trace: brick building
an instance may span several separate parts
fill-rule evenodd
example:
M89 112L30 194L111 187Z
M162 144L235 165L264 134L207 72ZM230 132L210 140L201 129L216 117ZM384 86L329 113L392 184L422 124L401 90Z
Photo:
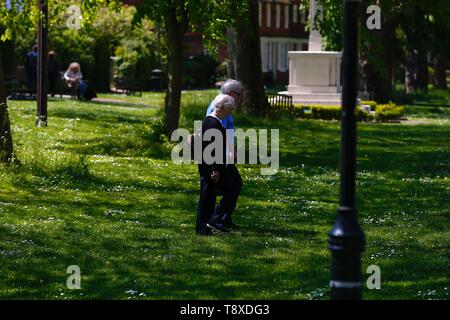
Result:
M308 50L308 34L305 30L305 26L307 22L308 13L306 9L302 8L300 0L261 0L259 3L259 18L261 42L262 69L266 76L273 79L273 82L279 84L287 84L289 72L288 57L288 51L303 50Z
M262 69L268 81L278 84L287 84L289 72L288 57L288 51L303 50L308 50L308 34L305 30L308 18L308 10L302 6L302 0L259 0L259 19L261 43ZM204 53L204 47L201 39L201 35L197 33L187 32L184 38L185 57L199 55ZM219 56L222 61L226 56L226 47L221 46L219 49ZM124 3L138 5L143 0L123 0Z
M308 40L309 34L305 30L305 25L307 24L308 10L301 7L301 0L259 0L259 18L261 45L262 69L265 75L266 83L283 84L288 84L289 73L288 56L288 51L304 50L308 50ZM202 54L205 50L201 39L201 35L197 33L187 32L184 38L185 57L193 56ZM226 46L220 46L218 56L221 61L227 58Z

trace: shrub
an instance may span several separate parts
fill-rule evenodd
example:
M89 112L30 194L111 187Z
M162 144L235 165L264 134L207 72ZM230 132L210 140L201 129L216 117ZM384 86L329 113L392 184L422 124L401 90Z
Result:
M311 105L308 106L296 105L289 108L276 107L271 111L271 115L276 116L282 116L297 117L307 119L332 120L341 120L341 106L333 106ZM360 107L356 107L356 119L359 121L376 121L381 122L398 121L404 116L404 106L399 106L392 102L382 105L378 105L373 101L364 101L360 104L366 105L370 105L372 110L375 109L375 112L368 112Z
M293 115L299 117L309 119L334 120L341 120L341 106L331 106L313 105L310 106L295 106L294 109ZM368 121L373 119L373 116L369 113L363 110L359 107L357 107L356 112L356 116L358 121Z
M403 106L399 106L392 102L387 103L389 104L377 105L376 109L375 116L376 121L380 121L382 122L389 121L393 121L400 120L404 114L404 108Z
M219 64L215 59L215 58L209 55L201 55L197 56L191 56L187 58L184 62L185 74L185 79L184 83L186 87L190 89L195 88L208 88L214 85L217 79L216 71Z
M147 88L150 84L151 74L152 70L158 67L158 56L155 52L155 44L144 38L142 39L124 39L121 44L115 49L115 62L116 72L115 77L123 79L127 83L134 85L138 85Z
M361 101L361 105L366 105L370 106L371 110L374 111L376 110L377 102L372 100L368 100L364 101Z

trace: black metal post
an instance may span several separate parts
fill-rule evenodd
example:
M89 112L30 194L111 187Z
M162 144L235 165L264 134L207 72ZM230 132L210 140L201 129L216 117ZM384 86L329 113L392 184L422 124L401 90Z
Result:
M364 234L358 223L355 197L356 181L356 146L357 136L355 112L358 87L358 69L359 47L360 24L361 0L344 0L343 66L342 118L341 127L341 161L340 184L340 205L336 222L329 234L329 248L332 254L330 289L331 289L330 298L335 300L352 299L362 299L361 254L364 250Z
M48 0L38 0L38 6L40 13L38 25L38 46L37 81L37 114L36 127L47 127L47 109L48 67Z

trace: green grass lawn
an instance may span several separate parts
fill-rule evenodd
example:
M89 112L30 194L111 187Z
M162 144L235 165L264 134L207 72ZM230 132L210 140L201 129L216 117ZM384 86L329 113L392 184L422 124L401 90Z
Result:
M142 97L102 96L127 101L124 105L79 102L72 100L50 100L49 105L49 127L44 129L35 129L35 102L9 102L16 152L23 166L0 167L0 298L69 299L328 299L330 253L327 248L327 234L335 220L339 188L338 164L340 123L332 122L281 118L274 120L237 115L235 121L240 128L280 128L280 172L273 176L261 176L259 166L238 166L245 183L234 218L243 228L229 236L197 237L194 230L199 185L196 165L174 165L170 160L170 144L154 142L164 97L160 94L145 93ZM359 129L357 193L360 221L366 233L367 247L363 255L363 274L369 265L375 264L381 268L381 290L364 290L364 297L370 299L448 299L450 260L449 244L450 240L450 135L449 106L441 106L445 111L420 113L421 105L407 106L408 116L428 119L429 123L422 125L360 123ZM215 91L196 91L183 94L181 126L192 129L194 119L200 119ZM79 265L82 273L81 290L69 290L66 286L68 265Z

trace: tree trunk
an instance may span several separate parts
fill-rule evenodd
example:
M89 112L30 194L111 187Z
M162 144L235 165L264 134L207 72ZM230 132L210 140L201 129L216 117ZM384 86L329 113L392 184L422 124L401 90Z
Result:
M410 70L408 70L407 75L408 79L406 85L406 91L410 92L414 90L422 90L427 93L428 89L429 75L427 56L430 47L429 40L429 28L424 18L425 13L421 7L416 2L412 2L411 10L407 18L403 19L403 23L402 28L406 36L408 52L407 58L410 64Z
M173 131L178 128L180 113L181 93L183 78L183 38L187 25L184 21L178 21L176 8L170 6L165 13L165 25L167 38L168 52L168 81L165 99L164 133L170 137Z
M242 84L244 89L241 104L243 111L253 114L263 114L269 111L270 106L267 100L264 87L264 80L262 71L260 38L259 33L258 4L258 0L244 0L248 2L249 12L246 16L239 16L236 23L236 42L237 46L236 65L236 70L237 78Z
M0 162L5 163L12 163L14 156L13 147L13 143L10 123L7 105L6 94L4 84L3 72L2 51L2 45L0 41Z
M236 78L236 59L237 61L236 53L237 49L236 48L236 33L234 29L229 27L228 29L227 27L227 54L230 60L228 63L227 68L227 78L237 79Z
M367 88L370 93L372 99L379 103L385 103L389 101L391 97L392 91L392 71L386 69L386 74L382 74L377 70L368 65L366 71L367 83Z
M427 55L427 51L425 47L421 47L418 51L418 61L417 78L418 86L420 90L426 93L428 92L429 75L428 66Z
M367 86L372 99L380 103L388 102L392 97L393 87L393 77L395 66L399 63L398 58L398 42L395 36L395 31L399 23L399 16L396 15L391 17L385 21L381 30L376 30L372 31L374 36L377 38L373 45L369 44L369 52L367 68Z
M111 58L110 40L104 37L96 40L94 48L94 56L95 60L94 71L93 85L96 90L102 92L110 92L111 68Z
M447 76L446 72L447 66L447 57L445 53L446 52L442 53L438 53L436 57L435 72L435 88L439 89L443 89L446 90L447 88L447 79L446 81Z
M373 50L372 55L376 57L379 61L383 61L384 65L382 69L375 67L375 64L369 61L365 66L365 70L364 71L366 75L367 90L370 94L371 98L372 99L379 103L385 103L389 101L391 97L393 88L392 81L393 78L392 57L389 53L389 41L382 38L383 43L386 43L385 49L381 51Z
M418 89L417 84L417 55L412 51L407 54L406 58L405 75L405 85L406 93L411 93L417 90Z

